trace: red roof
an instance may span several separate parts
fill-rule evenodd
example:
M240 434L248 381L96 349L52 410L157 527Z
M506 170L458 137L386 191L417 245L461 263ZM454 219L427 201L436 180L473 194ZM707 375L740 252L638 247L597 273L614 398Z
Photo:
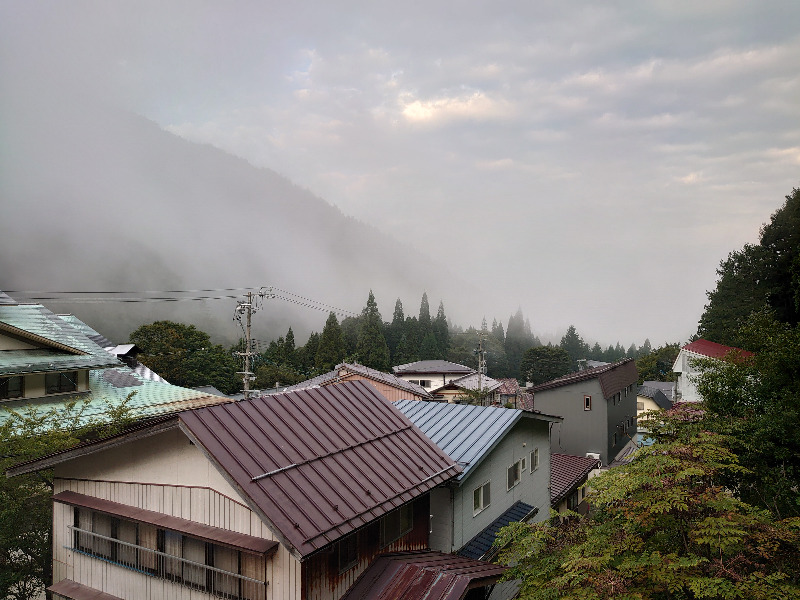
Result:
M507 568L489 563L454 555L431 551L420 552L402 552L381 555L367 568L342 598L342 600L395 600L400 598L434 600L461 600L471 588L495 584Z
M561 454L551 454L551 469L550 484L551 506L555 506L581 485L592 470L600 467L601 461L593 458Z
M618 362L579 371L532 387L529 391L537 392L596 378L599 379L604 398L609 398L615 393L636 382L638 378L638 373L633 359L628 358Z
M699 339L682 347L682 349L693 353L712 358L716 358L720 359L732 352L738 353L742 357L746 357L753 356L753 353L739 348L727 346L703 339Z
M288 548L301 559L417 497L460 473L461 469L368 382L361 380L273 395L181 413L181 428L200 445Z

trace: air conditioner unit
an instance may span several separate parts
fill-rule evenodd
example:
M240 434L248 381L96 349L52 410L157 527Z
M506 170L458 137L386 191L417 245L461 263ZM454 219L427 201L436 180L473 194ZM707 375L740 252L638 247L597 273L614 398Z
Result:
M589 452L585 454L587 458L591 458L596 460L600 460L600 453Z

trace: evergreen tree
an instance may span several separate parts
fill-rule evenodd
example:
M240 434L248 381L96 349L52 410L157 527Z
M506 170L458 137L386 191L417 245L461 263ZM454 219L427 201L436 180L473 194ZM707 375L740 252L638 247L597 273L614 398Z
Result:
M421 344L429 333L432 333L432 324L427 293L423 293L420 308L418 320L417 322L418 326L417 336L420 343Z
M652 351L651 343L648 337L644 343L639 349L637 354L637 358L644 356L648 354Z
M450 339L447 320L444 310L443 302L441 302L438 308L437 315L432 324L432 330L437 348L437 353L436 358L441 359L445 359L449 351L450 345Z
M362 316L356 317L345 317L341 322L341 328L344 339L345 347L345 357L355 357L357 350L358 337L361 328Z
M505 334L502 323L499 322L495 319L493 319L491 333L501 344L505 345Z
M390 350L390 354L393 364L403 364L396 360L398 346L405 330L405 318L401 300L398 298L395 305L392 322L386 328L386 340Z
M566 350L560 347L546 346L530 347L523 355L520 368L522 377L535 385L547 382L567 374L572 370L570 357Z
M440 349L435 336L433 332L429 332L422 341L419 352L420 360L434 360L440 358Z
M311 375L316 369L316 356L320 341L320 334L316 332L312 332L310 335L308 340L304 346L298 349L297 353L298 367L304 374Z
M283 346L284 362L296 368L297 364L295 353L296 351L295 340L292 328L290 326L285 337Z
M390 361L389 350L383 332L383 322L372 291L370 291L367 304L363 310L361 317L362 321L357 343L357 355L360 362L366 366L382 371L388 371Z
M520 378L520 363L524 352L529 348L537 345L537 340L533 336L530 329L530 325L524 317L520 307L517 312L509 318L508 325L506 329L505 342L505 349L508 366L508 377Z
M343 334L337 318L334 312L330 312L319 340L319 344L316 352L315 363L316 368L323 372L326 372L331 370L344 359L345 353L345 343Z
M635 359L637 355L637 348L636 346L633 342L629 347L625 354L626 358L633 358Z
M561 340L560 347L566 351L569 356L572 371L577 369L577 361L583 359L587 358L589 350L588 346L578 334L574 325L570 325L567 331Z
M602 348L597 341L590 351L589 355L592 360L603 361L604 355Z
M403 361L397 360L395 364L403 364L413 362L420 360L420 349L421 343L418 319L415 317L406 317L405 328L404 326L405 344L407 349L403 354L405 358Z

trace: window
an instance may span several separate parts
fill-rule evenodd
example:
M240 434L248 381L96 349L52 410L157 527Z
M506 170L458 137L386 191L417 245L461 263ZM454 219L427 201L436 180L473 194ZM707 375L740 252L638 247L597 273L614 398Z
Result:
M576 510L579 504L578 491L576 491L569 495L567 499L567 509L572 511Z
M165 529L116 517L82 508L76 508L74 513L73 540L73 550L100 558L130 569L173 581L194 589L203 590L215 595L237 600L265 600L264 559L263 555L255 555Z
M338 542L338 569L340 573L350 569L357 564L358 555L357 548L357 533L353 533L345 537Z
M23 376L15 376L11 377L0 378L0 400L18 398L23 396Z
M381 529L380 536L382 548L392 543L413 529L413 513L411 504L407 504L386 515L381 521Z
M432 387L432 380L419 380L413 379L408 381L413 384L420 385L421 387L428 388Z
M586 411L590 411L591 409L591 396L589 395L584 395L584 410Z
M513 464L508 468L507 475L507 489L510 490L518 484L521 480L521 475L523 468L524 470L523 464L525 459L521 459Z
M76 370L72 372L58 373L47 373L45 376L45 382L46 394L52 394L68 392L72 392L77 390L77 380L78 374Z
M613 433L612 438L612 447L615 447L617 444L617 434L615 433Z
M637 401L637 411L641 411L644 410L644 403L640 401Z
M489 506L491 501L490 492L490 482L486 482L481 486L475 489L473 493L473 517Z
M537 446L530 454L530 467L531 473L539 468L539 450Z

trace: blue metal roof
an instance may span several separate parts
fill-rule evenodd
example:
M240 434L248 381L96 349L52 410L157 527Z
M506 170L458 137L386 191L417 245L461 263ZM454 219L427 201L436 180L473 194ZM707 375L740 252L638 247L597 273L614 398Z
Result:
M446 453L463 467L464 471L458 478L459 482L464 480L500 441L516 422L524 416L537 417L538 415L517 409L437 402L401 400L393 404Z
M514 504L458 551L456 554L477 560L481 559L489 553L500 529L513 522L519 522L528 518L537 511L534 507L520 501Z

